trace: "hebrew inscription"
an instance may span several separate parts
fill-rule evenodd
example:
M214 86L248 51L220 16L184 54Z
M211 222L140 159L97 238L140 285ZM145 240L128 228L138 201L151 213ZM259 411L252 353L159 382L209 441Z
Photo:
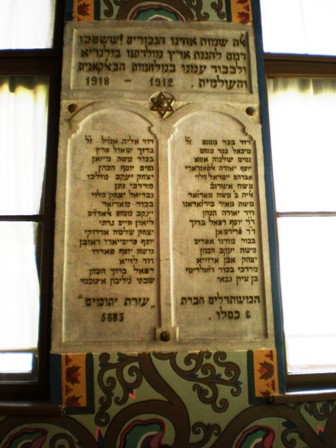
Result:
M234 337L239 335L243 329L245 334L261 336L265 334L265 303L262 254L260 240L260 211L258 189L257 158L254 138L245 133L242 125L231 117L220 113L198 113L184 119L176 127L176 132L171 140L172 180L173 228L174 292L177 302L177 321L181 322L180 329L180 339L194 337L193 328L197 327L199 337L214 338L220 335ZM206 119L207 128L201 127ZM184 282L179 281L182 271Z
M70 331L65 337L86 340L94 327L94 338L103 339L112 334L114 340L118 340L122 331L122 340L133 339L141 328L141 338L152 338L152 330L157 324L158 298L158 261L159 251L157 243L157 139L148 130L148 125L135 114L118 110L93 114L77 135L73 138L69 150L68 170L76 175L69 176L67 187L67 226L66 235L68 248L65 259L65 299L69 304L66 315L66 326ZM76 320L76 316L81 316L87 325L77 327L75 333L71 322ZM142 309L146 314L146 328L141 327ZM132 122L132 130L128 130L128 122Z
M97 23L72 23L67 25L62 85L61 122L58 168L54 277L53 352L60 352L225 349L274 347L262 146L253 31L250 26L216 23L160 23L104 22Z
M137 90L156 89L165 89L179 91L210 92L220 92L244 94L251 92L250 53L249 36L247 32L241 29L227 29L223 27L214 31L207 26L201 35L190 27L179 28L167 26L163 36L156 27L129 29L117 23L111 28L84 28L75 30L73 37L72 56L73 66L71 80L71 89L133 90L136 85Z

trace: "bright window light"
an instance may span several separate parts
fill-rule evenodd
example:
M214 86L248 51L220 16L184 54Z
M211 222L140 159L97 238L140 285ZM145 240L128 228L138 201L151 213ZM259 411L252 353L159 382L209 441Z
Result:
M39 302L39 281L37 265L38 224L30 222L0 222L0 270L1 274L0 289L0 351L36 348L38 340Z
M0 374L13 374L28 373L32 372L33 366L33 353L0 353Z
M319 55L336 55L336 29L335 24L336 8L336 4L335 0L299 0L260 0L261 8L264 49L265 52L278 53L287 53Z
M46 145L48 109L48 78L44 76L26 76L18 77L12 76L10 77L0 77L0 205L0 215L11 215L36 214L40 213L40 206L43 186Z
M279 241L281 286L286 344L287 366L290 373L316 373L322 371L336 371L336 353L335 349L336 333L334 318L336 310L335 266L336 240L336 217L284 217L278 219Z
M53 34L55 10L55 0L0 0L1 9L0 18L0 49L32 49L51 48L53 45Z
M335 174L336 158L336 142L330 135L335 126L336 108L336 79L331 80L313 79L268 79L268 89L271 139L272 137L272 152L277 211L295 212L316 211L336 211L336 178Z
M44 183L48 106L48 76L0 76L0 248L0 371L13 372L6 366L10 359L14 362L12 369L18 369L21 373L31 371L32 359L31 354L13 353L5 357L4 352L36 350L38 343L40 301L39 260L42 225L34 221L34 215L38 216L42 213L41 204Z
M276 209L277 215L281 288L287 361L287 368L290 373L305 373L336 372L336 354L335 350L336 332L333 316L336 310L335 266L336 240L336 182L334 172L336 164L336 143L332 136L336 111L336 80L308 79L269 79L268 90Z

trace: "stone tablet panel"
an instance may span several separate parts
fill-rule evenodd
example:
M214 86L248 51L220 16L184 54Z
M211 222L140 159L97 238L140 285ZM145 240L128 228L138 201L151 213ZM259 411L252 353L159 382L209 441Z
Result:
M253 32L250 26L212 23L165 24L100 22L68 24L65 38L57 194L54 278L53 352L121 350L125 351L222 349L225 340L225 349L274 347L272 305L262 148Z
M66 73L65 84L69 92L80 90L107 92L115 92L126 91L130 92L163 89L175 92L194 94L201 93L218 93L230 95L237 94L241 96L255 93L254 77L252 71L254 57L251 28L230 24L164 24L164 33L162 33L162 24L132 24L113 22L113 24L78 24L75 28L69 27L66 35L67 59L71 60L71 72Z
M109 110L92 113L69 142L67 165L65 235L66 247L64 257L63 290L65 311L64 320L64 342L107 341L152 341L154 328L158 325L159 300L158 295L159 280L158 271L159 249L158 245L157 170L157 138L148 130L148 124L135 113L119 110ZM78 326L78 315L84 324ZM129 129L128 123L132 123L132 130Z
M262 153L257 154L257 146L253 136L246 133L246 128L237 118L221 112L198 112L186 116L175 125L175 132L170 141L172 200L172 227L173 293L176 300L176 318L181 341L196 340L215 340L219 338L260 339L267 337L266 303L259 191L258 158L262 158ZM258 129L252 127L252 133L258 133Z

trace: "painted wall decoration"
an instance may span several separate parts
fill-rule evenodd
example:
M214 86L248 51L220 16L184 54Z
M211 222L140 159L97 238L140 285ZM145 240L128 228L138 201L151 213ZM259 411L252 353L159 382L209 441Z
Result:
M158 21L222 21L246 24L251 23L252 19L251 14L250 0L219 0L211 2L204 0L183 0L179 1L173 0L148 1L138 0L73 0L73 20L78 21L107 20L135 20Z
M64 406L65 415L58 417L6 417L0 423L0 448L30 447L35 448L79 447L86 448L244 448L258 447L265 448L297 447L331 448L336 440L336 407L334 402L275 405L266 398L253 405L250 401L253 378L248 372L249 355L243 351L232 353L219 352L179 353L160 353L132 355L120 353L105 353L87 356L92 362L93 371L85 377L88 384L93 378L91 394L86 397L87 406L75 408L71 402ZM58 355L58 362L63 364L63 373L70 366L78 366L83 355L74 355L72 361L66 365ZM82 366L90 366L90 363L84 362Z
M253 372L254 380L253 384L254 388L254 395L257 397L270 397L279 393L279 385L277 373L278 371L277 360L277 356L275 350L256 350L251 353L252 363L247 367L252 374Z
M62 393L61 402L63 407L78 413L79 412L89 412L93 410L92 389L93 391L93 375L92 356L87 354L81 354L61 355L61 364L62 380L61 389Z

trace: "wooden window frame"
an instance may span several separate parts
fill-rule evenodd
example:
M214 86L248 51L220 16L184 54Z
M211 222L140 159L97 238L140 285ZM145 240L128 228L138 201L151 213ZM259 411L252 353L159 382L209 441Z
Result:
M272 283L272 289L274 300L274 312L276 343L278 355L280 388L280 393L289 393L288 397L272 400L276 402L295 402L297 396L300 402L308 398L307 392L314 392L308 396L310 400L318 400L321 394L327 394L328 399L336 399L336 373L296 374L287 373L284 335L283 330L283 318L281 300L279 270L279 254L277 240L277 217L275 209L273 176L272 171L271 148L266 82L267 78L281 77L296 78L312 77L317 78L336 78L336 57L331 56L291 54L263 53L261 14L259 1L252 2L252 6L254 27L256 32L256 40L258 71L258 78L263 129L263 138L265 150L265 174L267 189L268 214L269 218Z
M336 78L336 57L325 56L317 56L285 54L272 54L268 53L264 55L265 73L265 78L306 78L304 77L326 79L331 77ZM292 374L288 373L285 364L285 382L287 391L296 391L309 390L318 388L319 390L336 389L336 373L320 373ZM275 212L274 216L275 224L277 220L277 216ZM284 360L286 359L285 354L285 348L283 348L284 352ZM279 259L279 254L277 251L277 259ZM284 335L283 337L283 346L284 344Z
M18 216L1 216L0 221L36 221L43 224L41 243L39 248L40 300L40 311L38 341L38 359L36 371L36 379L31 379L33 375L15 374L0 374L0 401L24 400L35 401L47 400L49 396L49 373L52 287L53 273L53 251L57 156L59 121L61 81L62 51L64 12L64 0L57 0L56 4L53 45L51 49L0 50L0 76L21 75L44 75L49 78L48 113L48 125L46 147L45 178L43 196L44 209L42 215L22 217Z

